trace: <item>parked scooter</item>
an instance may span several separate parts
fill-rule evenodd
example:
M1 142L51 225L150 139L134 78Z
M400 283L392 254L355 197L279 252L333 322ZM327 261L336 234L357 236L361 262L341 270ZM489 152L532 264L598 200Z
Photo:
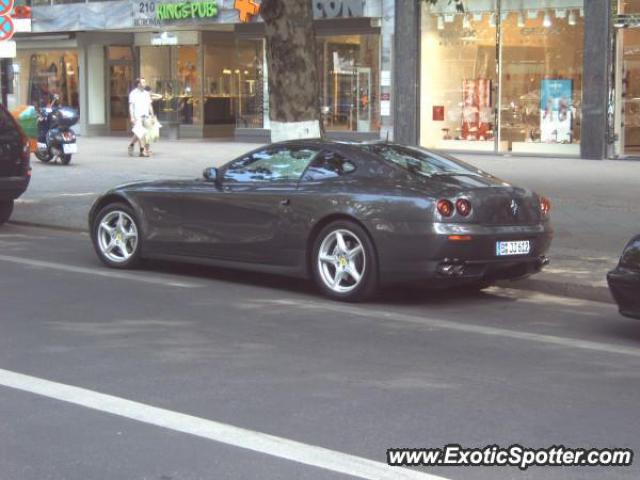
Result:
M56 95L50 105L39 110L38 125L38 135L37 148L35 152L36 157L42 162L46 163L58 158L63 165L67 165L71 162L72 154L78 153L75 132L70 128L77 123L79 119L79 114L75 109L68 107L63 107L59 105L59 97Z

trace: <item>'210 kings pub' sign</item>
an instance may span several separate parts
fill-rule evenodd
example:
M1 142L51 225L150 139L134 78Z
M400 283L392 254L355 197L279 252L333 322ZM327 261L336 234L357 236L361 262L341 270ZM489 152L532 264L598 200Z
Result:
M209 22L214 18L216 23L230 23L250 21L259 14L260 2L253 0L143 0L137 1L133 0L133 22L135 26L159 26L178 23L185 24L197 24ZM315 19L330 18L338 18L361 17L365 15L365 6L368 2L364 0L306 0L312 2L313 11Z
M143 0L145 1L134 2L134 7L133 18L135 26L156 26L171 23L199 23L199 21L216 18L219 14L219 10L218 3L214 0L179 1L177 2L163 2L152 0Z

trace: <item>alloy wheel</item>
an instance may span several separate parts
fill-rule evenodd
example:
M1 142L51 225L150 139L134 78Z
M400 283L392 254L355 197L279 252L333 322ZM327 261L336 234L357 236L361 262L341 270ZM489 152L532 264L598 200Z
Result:
M98 226L97 235L98 244L100 251L105 258L114 263L120 264L128 261L135 254L139 240L139 236L137 227L131 216L125 212L117 210L108 213L103 217Z
M339 229L329 233L320 245L318 257L318 268L323 283L334 292L343 294L351 292L359 286L365 274L366 266L366 256L363 244L356 234L346 229Z

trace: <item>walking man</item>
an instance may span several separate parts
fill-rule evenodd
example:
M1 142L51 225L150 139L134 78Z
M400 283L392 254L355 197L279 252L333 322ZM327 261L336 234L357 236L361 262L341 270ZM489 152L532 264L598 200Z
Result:
M133 135L128 148L129 155L133 156L135 144L139 143L141 157L149 157L149 147L146 135L147 129L145 123L153 114L152 98L149 92L145 90L146 82L143 76L136 80L136 85L129 95L129 106L130 120L132 125Z

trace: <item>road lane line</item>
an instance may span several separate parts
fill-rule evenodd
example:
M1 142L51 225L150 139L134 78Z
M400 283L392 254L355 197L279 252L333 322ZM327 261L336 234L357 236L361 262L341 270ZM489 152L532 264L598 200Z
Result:
M298 463L364 479L377 480L447 480L446 478L407 469L391 467L386 464L336 451L230 425L173 411L78 387L47 380L7 370L0 369L0 385L10 388L39 395L152 425L176 431Z
M178 281L160 277L150 277L132 273L113 270L105 268L103 269L81 267L51 262L4 255L0 255L0 261L33 267L51 269L60 271L104 277L128 280L157 285L184 288L196 288L204 286L194 282Z
M303 308L322 310L368 318L376 318L384 320L397 320L418 325L441 329L460 331L470 333L528 341L571 348L640 357L640 348L611 344L545 334L540 334L487 326L468 324L460 322L380 310L376 309L369 310L358 307L308 301L282 300L274 300L254 301L253 303Z

